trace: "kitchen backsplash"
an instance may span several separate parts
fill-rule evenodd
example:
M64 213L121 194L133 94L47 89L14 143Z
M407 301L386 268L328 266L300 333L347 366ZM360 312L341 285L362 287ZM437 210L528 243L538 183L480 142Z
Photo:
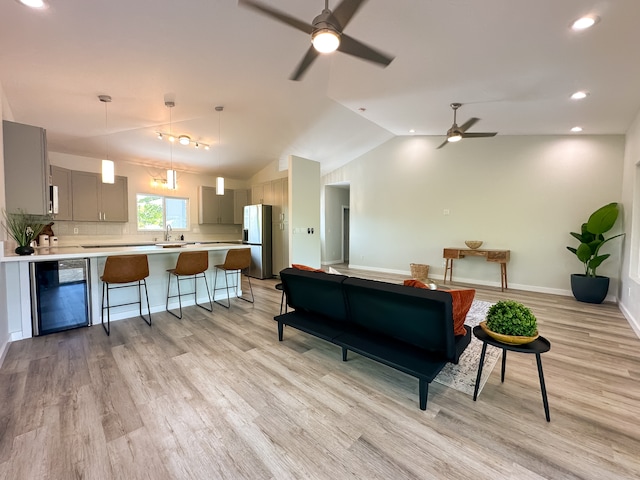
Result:
M108 243L145 242L164 241L165 231L138 231L136 223L131 222L125 223L90 222L54 221L53 232L58 237L60 245L77 245L85 243L94 243L98 241ZM186 241L236 241L242 238L242 227L238 225L201 225L195 224L188 231L176 230L171 233L173 240L178 240L183 234Z

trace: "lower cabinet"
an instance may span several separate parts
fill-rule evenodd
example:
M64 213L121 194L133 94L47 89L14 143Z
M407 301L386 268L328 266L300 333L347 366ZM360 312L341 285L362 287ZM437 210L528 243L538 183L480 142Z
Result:
M116 176L114 185L102 183L100 174L88 172L72 171L72 216L74 221L128 222L128 185L126 177Z

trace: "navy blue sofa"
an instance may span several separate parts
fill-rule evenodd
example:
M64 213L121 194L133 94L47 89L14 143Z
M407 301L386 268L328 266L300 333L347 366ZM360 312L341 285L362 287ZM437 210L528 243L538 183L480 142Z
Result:
M290 312L273 317L278 323L278 339L283 340L284 324L336 344L342 348L343 361L347 361L347 351L352 351L418 378L420 409L426 410L428 385L448 362L456 363L471 339L470 328L465 325L466 335L454 335L451 295L444 291L434 291L364 279L288 268L279 273Z

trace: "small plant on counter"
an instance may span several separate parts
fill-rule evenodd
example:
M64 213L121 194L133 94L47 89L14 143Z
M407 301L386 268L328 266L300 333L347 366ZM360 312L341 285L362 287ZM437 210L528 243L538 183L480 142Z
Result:
M532 337L537 334L537 320L529 308L518 302L511 300L498 301L498 302L490 307L487 313L486 320L487 328L494 332L505 335Z
M9 213L5 210L3 210L4 221L3 226L11 238L17 242L19 247L29 246L30 242L38 237L49 221L47 217L25 213L25 212L19 209L16 213Z

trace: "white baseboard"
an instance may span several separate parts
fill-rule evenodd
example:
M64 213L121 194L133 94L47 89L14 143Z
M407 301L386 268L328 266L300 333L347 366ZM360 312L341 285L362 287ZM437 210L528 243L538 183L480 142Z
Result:
M552 288L541 286L519 284L509 283L509 288L518 290L549 294L572 297L572 290ZM367 266L362 266L349 264L349 268L375 272L406 275L408 279L412 277L410 271L371 267ZM490 281L456 277L455 283L471 284L494 287L501 287L501 283L496 281ZM608 295L604 301L617 303L617 297L613 295ZM429 277L435 280L443 281L443 275L437 274L430 274Z
M638 337L640 338L640 319L635 318L630 311L626 308L624 304L620 303L618 305L621 311Z

